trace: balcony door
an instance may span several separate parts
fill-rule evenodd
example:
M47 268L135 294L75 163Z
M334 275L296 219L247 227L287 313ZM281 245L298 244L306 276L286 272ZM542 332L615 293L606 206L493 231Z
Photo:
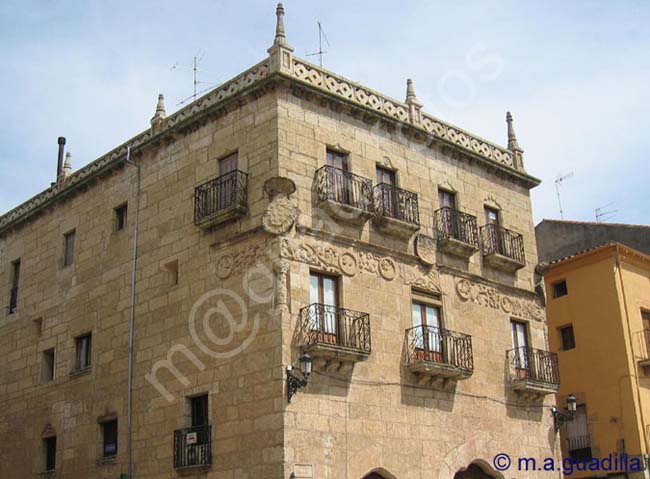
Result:
M381 184L389 185L382 190L382 194L380 200L382 210L388 213L389 217L398 218L398 200L399 200L397 192L394 187L396 186L396 175L394 171L378 166L376 168L376 180L378 185Z
M339 329L338 318L338 278L331 276L312 272L310 275L310 303L313 309L312 330L318 337L321 342L332 344L337 344L338 333Z
M505 250L504 245L504 239L501 231L500 224L499 212L496 208L484 207L485 219L485 224L488 225L487 232L488 230L488 241L490 245L490 251L503 255Z
M646 357L650 357L650 311L642 310L641 313L642 318L643 336L645 344L646 352Z
M513 349L513 367L517 378L524 379L528 377L528 349L529 347L527 325L522 322L513 320L511 323L512 341Z
M344 204L352 204L353 196L347 173L349 172L348 155L337 151L328 149L326 155L326 159L327 165L336 169L329 177L331 182L330 189L334 196L335 201Z
M219 175L221 182L218 188L217 195L217 210L228 208L234 204L237 190L237 175L232 172L238 171L238 154L235 153L218 161Z
M440 308L438 307L418 302L412 302L412 324L414 329L415 355L418 360L442 362L442 343L440 327Z
M439 212L440 216L439 222L440 221L439 227L446 236L458 239L460 237L458 229L458 220L456 212L456 197L455 193L440 188L438 191L439 204L441 209Z
M577 406L575 416L573 420L566 423L566 433L567 447L570 457L577 461L584 460L588 460L592 459L590 437L588 429L588 419L586 411L586 406L583 404Z

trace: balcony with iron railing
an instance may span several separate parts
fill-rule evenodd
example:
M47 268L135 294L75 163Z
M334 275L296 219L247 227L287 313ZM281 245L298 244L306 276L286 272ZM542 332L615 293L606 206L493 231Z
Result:
M246 214L247 208L248 175L241 171L235 170L211 180L195 188L194 220L195 224L203 228L211 228L218 224L238 218Z
M211 425L202 425L193 427L175 430L174 433L173 452L174 468L180 469L193 467L209 467L212 463L212 454Z
M368 220L373 214L373 188L371 180L341 169L327 165L318 169L315 176L316 190L319 206L326 210L330 215L341 220L357 224L361 224Z
M473 353L471 336L449 330L423 325L419 325L406 330L405 344L406 348L406 365L409 370L419 376L446 379L465 379L471 376L473 372Z
M374 187L374 201L375 221L377 225L392 234L404 237L411 237L415 231L420 230L418 195L413 192L399 188L393 185L385 183L380 183Z
M438 245L441 250L463 258L468 258L478 251L479 247L479 241L477 221L476 217L449 207L442 207L435 212L434 219Z
M481 227L481 235L483 255L485 262L491 266L498 269L509 272L514 272L525 266L525 259L523 239L522 235L502 227L496 224L488 224Z
M16 311L17 307L18 297L18 287L15 287L10 290L10 293L9 304L7 308L8 312L8 314L12 314Z
M370 319L368 313L360 312L318 303L314 303L300 310L300 325L301 347L303 351L307 352L315 358L323 358L328 361L335 360L345 362L354 362L367 359L371 351L371 342Z
M507 351L507 362L508 378L511 388L516 391L538 395L554 394L558 390L560 381L558 359L556 353L543 350L525 347L521 347Z

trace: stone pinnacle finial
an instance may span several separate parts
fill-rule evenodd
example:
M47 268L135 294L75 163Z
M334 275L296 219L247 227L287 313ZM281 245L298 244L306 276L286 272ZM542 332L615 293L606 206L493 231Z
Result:
M279 2L276 9L276 15L277 19L276 22L276 29L275 34L274 45L286 45L287 42L286 39L284 21L284 12L283 3Z
M513 118L511 112L508 111L506 115L507 128L508 144L508 149L513 151L517 150L521 150L517 140L515 131L513 125Z
M166 117L165 105L164 100L164 94L159 94L156 108L154 116L153 116L150 121L152 128L157 128L162 122Z
M63 179L67 178L71 175L72 171L71 160L71 154L70 152L66 152L64 166L63 164L63 169L62 173Z
M420 125L422 120L422 116L421 109L423 105L417 98L416 96L412 79L407 79L406 99L405 102L409 108L409 118L411 123L418 125Z

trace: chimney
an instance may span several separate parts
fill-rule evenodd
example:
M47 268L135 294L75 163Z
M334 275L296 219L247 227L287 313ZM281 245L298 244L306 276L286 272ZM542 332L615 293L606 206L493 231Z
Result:
M66 141L66 137L58 137L58 154L57 171L56 182L58 183L63 173L64 151Z

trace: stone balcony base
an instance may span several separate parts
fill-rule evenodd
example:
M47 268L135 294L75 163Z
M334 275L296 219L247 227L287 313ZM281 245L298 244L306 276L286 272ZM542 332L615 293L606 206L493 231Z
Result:
M245 205L233 205L216 212L201 219L201 220L195 224L206 231L220 224L237 219L246 215L248 210Z
M407 367L409 371L419 376L424 376L432 378L437 378L461 380L471 377L472 371L455 366L434 361L428 361L422 360L409 363Z
M384 216L375 216L374 221L375 224L378 228L387 233L398 237L407 239L411 237L420 229L420 225Z
M492 253L484 256L484 262L493 268L501 270L509 273L513 273L522 268L526 266L520 262L506 256L496 253Z
M515 391L526 395L539 396L543 396L556 393L559 388L559 384L548 383L524 378L520 379L514 379L510 381L510 388Z
M438 238L438 248L442 251L449 254L466 259L468 259L472 256L478 251L478 247L464 242L454 238L448 237L444 238Z
M334 219L352 224L359 225L365 224L369 219L373 217L373 213L367 210L328 199L319 202L318 206L330 216Z

